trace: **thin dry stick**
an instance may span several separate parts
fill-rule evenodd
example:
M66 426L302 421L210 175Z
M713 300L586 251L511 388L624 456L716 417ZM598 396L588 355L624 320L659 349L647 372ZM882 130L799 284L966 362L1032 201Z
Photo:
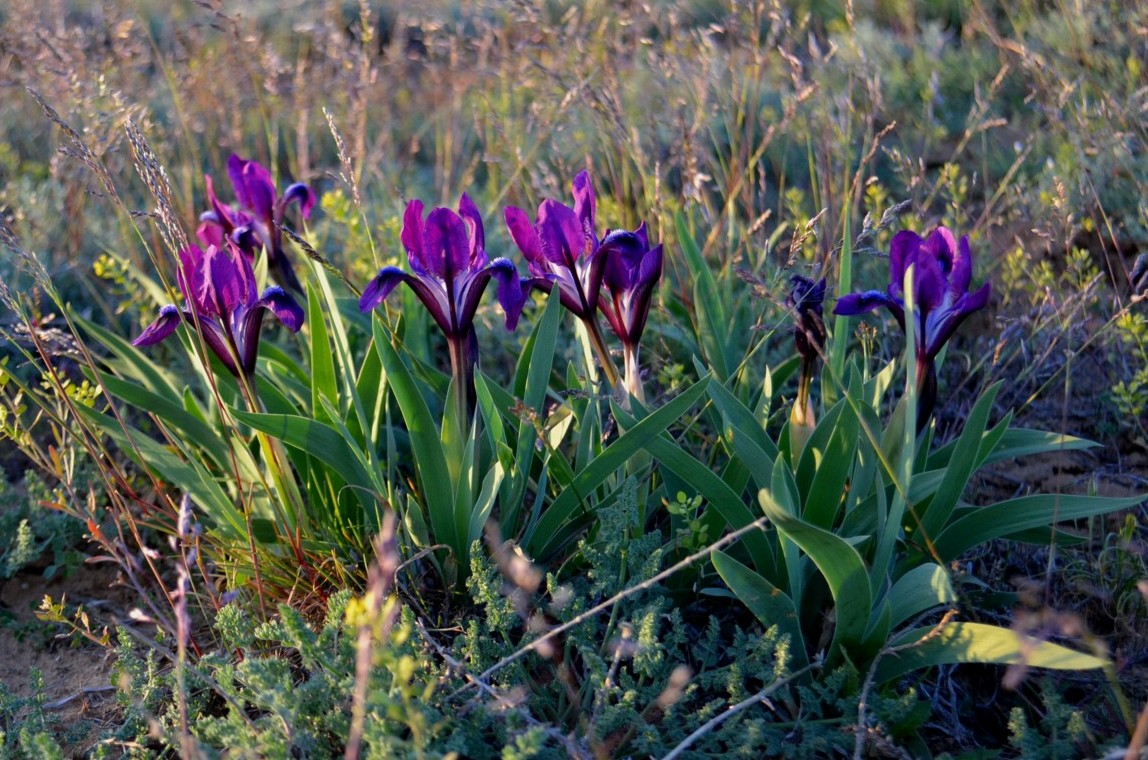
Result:
M352 706L352 722L344 756L345 760L356 760L359 756L365 723L366 705L373 660L373 646L376 638L381 644L387 641L398 612L398 604L392 604L389 610L385 607L395 584L396 573L399 566L399 556L396 533L396 518L393 510L388 509L385 513L381 530L375 542L377 561L373 565L369 574L367 600L369 619L359 627L356 649L356 665Z
M1126 752L1124 756L1124 760L1136 760L1142 756L1142 750L1148 740L1148 702L1146 704L1140 715Z
M99 694L111 691L116 691L117 687L109 684L109 685L94 686L82 687L77 691L65 697L49 702L44 703L40 708L44 710L55 710L60 709L79 698L91 695Z
M344 283L356 297L360 296L361 292L340 269L318 252L314 247L291 228L280 223L279 228L282 233L302 249L306 256L317 263Z
M883 648L875 657L868 671L859 697L857 731L853 759L860 760L865 744L868 703L867 698L872 688L878 664L884 656L898 653L919 646L941 634L945 626L950 622L957 612L956 608L949 608L932 630L921 638L910 643Z
M754 529L763 529L768 521L768 517L763 517L736 530L707 547L685 558L658 574L621 592L561 625L554 628L493 665L478 676L479 680L488 680L491 675L545 644L553 638L577 626L624 599L654 586L679 571L725 546L731 544ZM469 687L464 687L450 696L452 700Z
M171 545L177 556L177 573L175 590L170 594L176 621L177 658L175 662L176 696L179 724L180 756L189 759L193 754L194 744L190 733L186 681L186 667L188 660L188 645L191 635L191 625L187 598L191 584L191 567L194 560L188 556L196 551L194 547L189 550L193 532L192 525L192 502L190 494L185 493L181 500L178 514L176 535L171 539Z
M433 638L426 629L421 619L416 619L416 625L423 640L427 642L452 670L463 674L468 681L490 696L502 707L516 710L519 706L480 677L470 674L463 663L456 659ZM529 712L519 710L518 713L527 725L533 727L542 727L545 732L562 744L569 757L589 760L590 756L571 736L563 735L557 729L547 727L532 716Z
M723 722L754 705L764 701L777 690L797 679L813 669L822 667L820 658L814 662L773 683L750 697L730 707L725 711L708 721L688 736L669 753L662 760L673 760L681 756L694 742L715 729Z

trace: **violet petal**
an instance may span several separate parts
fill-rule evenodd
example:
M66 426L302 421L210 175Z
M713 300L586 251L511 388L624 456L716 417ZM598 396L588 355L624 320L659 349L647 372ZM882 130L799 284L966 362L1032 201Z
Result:
M507 330L514 330L525 304L526 298L522 285L522 281L514 264L506 258L497 258L490 263L486 270L492 274L498 281L497 298L505 314L505 324Z
M921 246L922 239L916 233L910 230L903 230L894 235L890 243L890 294L896 297L901 296L905 271L910 262L915 261L917 249Z
M132 345L142 347L153 345L162 341L172 334L182 319L180 311L175 305L165 305L161 310L156 320L146 328L138 337L131 341Z
M837 315L852 316L868 312L882 306L888 307L894 304L903 309L903 306L883 291L876 290L864 291L866 292L848 294L840 297L836 302L833 313Z
M404 213L404 219L400 237L402 244L408 255L408 260L413 271L417 273L427 272L428 267L424 257L424 245L423 234L424 230L423 213L424 206L421 200L414 199L409 202Z
M527 261L533 264L543 258L541 243L537 231L530 222L527 214L520 208L509 206L503 211L506 225L513 241L523 254Z
M596 199L588 171L582 170L574 179L572 188L574 199L574 212L580 226L584 239L592 241L596 247L598 241L596 231Z
M575 262L588 250L588 240L574 211L565 205L546 198L540 206L536 226L541 243L542 252L546 260L554 264L574 269Z
M317 197L313 190L305 183L294 183L285 189L281 202L284 208L292 202L298 202L300 206L300 210L304 219L309 219L312 211L317 202Z
M466 226L470 243L468 251L469 255L468 268L477 269L485 265L486 261L484 229L480 212L474 203L467 194L463 192L459 204L459 214Z
M360 298L359 307L361 312L366 313L371 311L380 305L395 287L411 275L396 267L389 266L381 269L378 273L364 289Z
M446 208L435 208L428 215L424 232L424 258L428 271L444 279L448 288L454 287L450 281L469 270L470 244L465 223L453 210Z
M273 222L276 199L276 192L270 172L260 164L254 161L242 159L233 153L228 162L228 170L239 204L270 226Z
M242 305L248 303L249 285L231 253L230 247L219 248L212 245L206 253L207 278L205 284L205 302L212 303L216 315L223 316L232 314Z

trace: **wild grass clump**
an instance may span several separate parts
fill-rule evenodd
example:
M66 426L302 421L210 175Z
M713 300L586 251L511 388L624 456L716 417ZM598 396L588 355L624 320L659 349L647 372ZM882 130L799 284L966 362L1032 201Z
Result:
M50 598L41 617L115 650L120 720L90 753L517 757L942 755L988 750L1057 757L1135 745L1143 692L1135 621L1143 619L1144 377L1143 281L1145 137L1139 118L1142 11L1015 4L854 7L737 3L371 6L159 6L123 0L92 9L21 2L0 17L11 105L0 118L0 272L0 423L14 470L29 464L27 503L0 512L0 577L12 577L51 551L48 574L77 571L76 531L119 567L139 602L114 635ZM36 695L3 700L0 752L49 757L58 751ZM1085 466L1076 482L1013 474L1049 462L1055 476ZM981 731L964 709L993 692Z

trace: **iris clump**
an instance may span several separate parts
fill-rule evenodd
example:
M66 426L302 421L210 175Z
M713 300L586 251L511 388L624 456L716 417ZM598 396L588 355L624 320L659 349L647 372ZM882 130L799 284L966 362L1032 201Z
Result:
M663 256L661 243L651 249L644 221L635 231L607 230L602 238L598 237L596 200L589 173L583 170L575 178L572 185L574 208L550 199L542 200L533 224L523 209L511 206L505 209L505 220L512 238L526 259L531 278L526 284L552 293L557 291L562 304L582 322L608 382L616 389L623 387L636 398L643 399L638 362L638 348L645 325L654 288L662 273ZM623 344L625 378L619 376L597 320L599 308Z
M224 238L233 239L244 252L253 257L259 247L266 251L269 271L274 279L288 290L301 293L303 289L282 245L281 227L291 203L298 202L303 219L309 219L317 200L314 192L305 183L294 183L287 187L282 196L278 196L270 171L258 163L232 154L228 161L228 174L240 208L235 209L220 202L215 193L211 176L205 178L211 209L202 215L197 234L203 244L221 246Z
M512 238L525 257L536 287L552 291L556 288L564 307L583 320L594 321L606 262L596 230L596 200L588 172L582 170L573 181L574 208L550 199L543 200L538 209L535 222L531 224L525 211L512 206L506 208L504 214L507 226Z
M522 282L513 263L504 257L490 260L486 252L483 224L477 208L468 195L462 194L457 212L447 208L435 208L423 219L424 203L411 199L406 209L400 238L408 257L410 273L393 266L383 267L362 292L359 305L364 314L378 307L398 284L405 282L415 293L446 337L450 351L453 375L458 384L457 390L473 409L473 374L478 352L473 319L483 292L493 277L499 281L497 296L505 314L507 330L515 328L525 301Z
M270 311L289 329L296 333L301 328L304 316L302 308L280 286L269 286L258 296L252 264L236 243L227 239L222 246L209 245L205 251L194 245L179 252L180 266L177 276L178 285L187 302L183 309L171 304L161 307L160 316L131 342L136 347L145 347L159 343L172 334L180 322L185 322L198 332L208 347L233 376L251 379L254 375L264 309Z
M904 286L906 273L912 267L912 293L916 366L916 388L918 396L917 426L919 433L928 422L937 400L935 359L943 346L967 316L987 305L992 287L988 282L974 292L969 292L972 276L973 262L967 236L962 236L958 244L949 228L939 226L925 239L908 229L897 233L890 243L890 281L885 291L875 290L841 296L833 312L839 315L857 315L881 307L887 307L904 330L906 323Z

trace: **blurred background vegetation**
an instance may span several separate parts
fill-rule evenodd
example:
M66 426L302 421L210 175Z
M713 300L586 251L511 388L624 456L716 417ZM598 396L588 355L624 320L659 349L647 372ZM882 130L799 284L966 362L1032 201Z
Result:
M993 282L993 304L963 329L946 356L938 432L950 437L983 389L1006 378L997 406L1016 409L1021 423L1102 440L1104 453L1023 472L999 468L979 482L986 491L1021 493L1035 486L1130 493L1148 484L1148 259L1148 4L1059 0L721 2L714 0L627 2L386 2L75 0L6 0L0 7L0 212L24 251L34 251L67 301L83 305L87 318L132 335L153 316L124 267L175 273L175 256L163 243L154 196L137 174L125 127L137 123L172 183L171 207L188 234L205 208L204 173L221 178L231 152L265 163L281 181L308 181L323 197L306 238L357 284L400 256L400 216L409 197L451 207L466 190L486 216L487 248L495 257L512 251L499 210L508 203L532 209L541 197L565 198L574 173L588 167L598 188L601 217L631 229L644 219L667 246L666 278L645 357L660 388L673 391L688 359L658 348L691 320L691 288L673 220L683 210L727 298L731 321L747 330L780 323L788 274L836 277L843 240L853 246L855 287L883 287L888 237L903 223L926 230L942 223L971 238L979 282ZM1145 574L1143 512L1092 529L1093 541L1056 563L1047 553L991 552L971 558L981 577L1039 577L1056 565L1044 603L1078 612L1111 643L1127 672L1144 674L1148 653L1139 634L1148 615L1137 583ZM76 535L35 520L45 486L37 481L26 502L0 521L19 534L0 550L0 569L10 574L31 563L32 546L51 547L53 573L76 567ZM991 718L1020 747L1049 750L1029 713ZM3 250L0 278L14 290L35 294L37 285L13 251ZM867 352L886 357L896 350L861 325L857 336ZM27 464L6 439L0 457L13 481ZM1072 711L1046 694L1042 716L1067 725ZM55 316L45 298L38 328L51 330ZM1131 698L1144 701L1144 682L1129 678ZM768 345L770 364L791 349ZM945 675L930 698L941 705Z
M1148 241L1145 56L1148 12L1143 4L1050 2L724 2L689 0L637 3L424 3L192 2L170 5L142 0L84 3L13 0L0 9L0 206L28 250L36 251L58 284L108 320L130 306L89 275L116 278L106 252L143 265L146 249L161 251L155 231L124 218L146 219L152 201L133 171L123 125L137 120L173 183L173 206L189 231L204 206L203 173L220 175L231 151L267 163L282 177L311 182L326 196L313 231L317 248L361 282L397 250L397 220L406 197L447 204L467 190L487 214L494 256L510 245L495 209L561 194L577 169L592 168L607 216L630 228L643 218L673 247L672 214L684 206L696 207L706 254L718 267L766 276L795 265L832 276L838 243L905 200L916 217L970 234L981 279L994 281L994 309L974 336L984 346L962 370L965 386L1008 376L1007 405L1042 403L1035 391L1073 376L1064 356L1076 356L1081 403L1069 411L1089 435L1128 436L1144 450L1144 311L1124 309L1144 280L1135 263ZM45 115L37 96L73 128L123 197L119 211L69 138ZM855 281L875 287L885 264L868 254ZM890 230L859 240L862 253L879 252ZM10 257L0 268L6 282L21 282ZM667 267L680 284L683 269L672 254ZM735 309L756 296L733 294Z

